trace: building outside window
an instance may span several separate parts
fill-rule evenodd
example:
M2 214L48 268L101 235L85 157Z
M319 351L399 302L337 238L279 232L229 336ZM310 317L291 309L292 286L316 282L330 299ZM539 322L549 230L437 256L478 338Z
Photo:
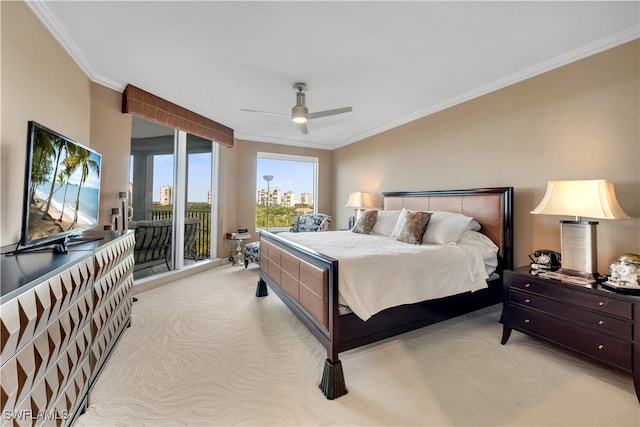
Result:
M317 200L317 180L318 158L312 157L259 152L257 157L256 202L256 229L266 228L267 214L268 209L269 230L288 230L293 219L300 214L316 212ZM264 175L270 175L274 178L268 182L264 179Z
M172 205L173 203L173 187L169 185L165 185L160 187L160 205L166 206L167 205Z

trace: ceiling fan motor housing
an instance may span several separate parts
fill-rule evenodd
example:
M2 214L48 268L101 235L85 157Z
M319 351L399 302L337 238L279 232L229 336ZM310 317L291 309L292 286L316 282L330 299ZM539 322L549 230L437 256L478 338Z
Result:
M292 107L292 120L297 123L306 123L308 119L308 109L305 105L301 104L298 104Z

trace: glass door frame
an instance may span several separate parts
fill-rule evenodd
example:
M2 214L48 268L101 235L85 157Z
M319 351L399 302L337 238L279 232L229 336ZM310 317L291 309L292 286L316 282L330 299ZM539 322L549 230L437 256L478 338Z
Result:
M170 269L169 273L184 269L184 226L178 228L176 224L185 224L187 204L188 164L188 151L187 140L189 134L184 131L167 127L173 134L173 178L172 182L173 186L172 233L172 243L171 258L169 262ZM211 145L210 188L209 236L209 251L207 259L202 261L206 262L215 259L217 254L217 235L219 170L219 144L209 140ZM143 199L137 199L138 205L142 205L146 213L147 207L151 207L153 198L153 152L149 152L144 158L137 158L132 149L133 161L130 167L134 168L133 173L144 173L145 177L143 181L147 188L142 189L145 195ZM136 162L143 162L138 165L144 167L142 171L136 171ZM134 187L134 194L141 192L140 188ZM144 121L148 119L138 118ZM150 195L151 199L147 200Z

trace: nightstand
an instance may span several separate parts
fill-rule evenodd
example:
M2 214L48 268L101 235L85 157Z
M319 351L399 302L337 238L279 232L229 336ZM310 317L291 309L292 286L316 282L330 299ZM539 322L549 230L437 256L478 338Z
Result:
M503 290L504 294L502 318L503 327L502 344L506 344L513 329L576 352L591 359L632 375L637 397L640 402L640 297L612 292L597 284L589 285L575 285L548 278L542 278L531 273L529 267L520 267L512 271L505 271Z

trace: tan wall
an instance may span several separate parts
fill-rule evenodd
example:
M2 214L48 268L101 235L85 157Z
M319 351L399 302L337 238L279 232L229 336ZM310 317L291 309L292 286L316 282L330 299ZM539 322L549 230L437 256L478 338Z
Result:
M129 172L129 159L131 135L131 114L121 114L122 94L118 92L92 82L91 87L91 141L92 147L102 154L102 161L100 197L99 229L103 229L103 225L111 223L111 208L121 208L118 192L128 192Z
M121 113L121 93L91 82L83 72L23 2L4 2L0 3L2 24L1 115L0 189L0 245L16 244L20 237L26 152L27 121L34 120L68 137L93 148L102 154L100 213L100 228L111 221L111 208L119 207L118 192L128 190L131 128L131 115ZM235 152L221 147L220 190L220 219L218 235L228 228L226 223L232 219L235 228ZM226 257L228 252L219 238L218 245L218 256ZM228 170L233 174L229 177L224 175Z
M238 140L234 140L234 148L223 146L219 147L219 199L219 204L218 211L219 213L217 233L217 256L223 259L229 257L229 241L225 239L225 233L237 230L238 226L237 210L238 196L238 186L239 184L237 166L236 168L238 153Z
M337 227L345 226L352 209L342 207L350 191L369 191L378 196L383 191L510 186L515 187L515 260L517 265L528 264L528 253L537 248L560 249L558 220L565 218L529 214L545 193L547 180L586 179L608 179L614 183L620 204L633 219L615 221L601 220L598 229L598 264L601 272L606 272L610 262L623 252L640 253L640 109L639 62L640 41L632 42L383 133L335 151L335 198Z
M256 187L256 162L258 152L266 152L315 157L319 157L318 186L318 212L330 214L334 211L333 202L333 151L250 141L236 139L237 160L236 175L236 193L243 196L237 196L237 208L235 226L232 221L228 223L230 227L226 231L233 231L239 227L247 227L256 241L257 235L255 225L257 188Z
M30 119L90 147L91 84L88 78L38 20L23 2L3 2L1 4L1 35L2 39L1 70L1 166L0 245L16 243L20 237L26 152L27 124Z

